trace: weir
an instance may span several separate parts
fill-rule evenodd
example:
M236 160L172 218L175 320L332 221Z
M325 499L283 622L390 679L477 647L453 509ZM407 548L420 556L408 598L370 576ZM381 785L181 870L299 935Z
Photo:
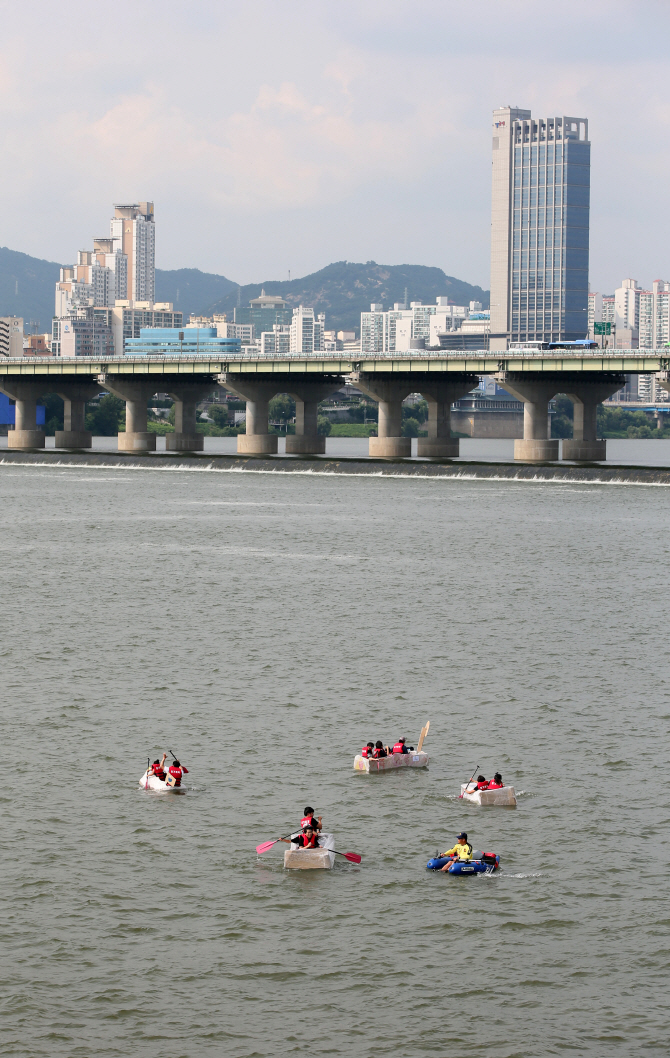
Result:
M141 453L156 451L156 435L147 430L147 400L156 392L168 392L175 400L175 433L167 435L166 446L172 452L197 452L203 449L203 437L196 432L196 404L223 386L247 402L246 431L237 440L238 454L260 456L277 453L277 436L269 433L268 403L276 394L289 393L296 399L296 434L287 437L287 454L319 455L325 453L325 438L317 433L317 405L349 380L379 404L378 436L369 438L370 457L400 459L410 456L411 439L402 436L402 401L411 393L419 393L429 402L428 437L418 439L418 456L435 459L457 458L459 451L458 438L451 438L451 405L475 387L481 375L495 375L501 385L524 403L524 437L515 441L515 458L522 462L544 462L558 459L558 441L549 437L548 401L558 393L566 393L574 404L574 437L563 442L563 458L575 461L603 461L606 457L606 441L597 438L596 417L598 404L623 387L627 373L656 374L663 388L670 389L670 356L667 350L563 350L496 353L488 351L452 352L414 349L407 354L378 355L372 358L344 359L338 354L233 357L227 360L199 356L0 358L0 390L16 402L16 427L8 435L9 448L27 451L45 447L45 435L36 425L36 402L47 393L58 393L65 402L65 425L56 438L58 448L89 448L92 440L84 425L85 402L104 389L126 402L126 430L118 435L118 451Z

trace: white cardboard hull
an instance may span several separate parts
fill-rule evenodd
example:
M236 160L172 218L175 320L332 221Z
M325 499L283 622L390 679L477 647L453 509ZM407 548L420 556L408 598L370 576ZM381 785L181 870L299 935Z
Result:
M333 867L334 861L334 835L327 833L320 833L319 837L322 847L315 849L303 849L293 844L284 853L284 867L290 869L329 869Z
M184 787L172 787L152 774L147 775L146 771L142 773L139 782L139 788L154 792L182 793L185 792Z
M376 759L372 758L365 758L359 754L354 759L354 770L369 773L376 773L390 771L405 767L423 768L428 766L429 758L425 751L403 754L399 753Z
M505 786L500 789L478 791L474 788L474 784L461 784L461 790L462 798L472 803L483 806L516 806L517 802L514 788L510 786Z

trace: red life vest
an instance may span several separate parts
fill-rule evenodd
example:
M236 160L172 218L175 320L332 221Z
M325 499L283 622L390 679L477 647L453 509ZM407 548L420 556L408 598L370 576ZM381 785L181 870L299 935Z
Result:
M490 789L496 789L503 788L504 784L500 783L500 784L494 782L494 780L491 780L488 785L489 790Z
M169 773L175 780L175 786L180 786L182 775L187 770L180 767L176 767L172 764L169 768Z
M153 774L158 778L163 781L165 781L165 772L162 767L158 764L153 764L152 767Z
M372 753L372 757L376 759L380 758L384 752L382 749L375 748Z
M310 838L305 834L298 836L301 840L300 842L303 848L313 848L318 847L318 840L317 836L314 832Z
M398 742L393 746L392 752L393 754L397 753L401 753L405 752L405 748L404 743Z
M362 748L361 752L361 756L365 758L368 758L370 751L368 746L367 745Z
M479 790L484 790L490 787L490 781L485 781L483 782L477 782L476 789Z
M306 816L301 819L300 826L303 830L307 826L312 826L316 832L318 828L318 824L314 816Z

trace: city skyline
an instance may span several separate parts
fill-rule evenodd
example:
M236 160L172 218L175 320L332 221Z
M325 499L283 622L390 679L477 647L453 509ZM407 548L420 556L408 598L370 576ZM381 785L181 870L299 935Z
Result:
M152 4L119 2L113 23L99 10L74 0L66 18L46 17L34 0L5 12L3 65L5 156L1 187L12 208L3 219L3 244L48 260L63 261L96 229L100 201L135 202L148 193L159 203L161 231L156 260L161 268L195 267L244 281L309 274L335 259L432 264L473 283L489 288L490 140L485 131L491 110L502 103L522 104L538 114L588 114L595 148L592 160L591 285L611 291L625 274L664 275L669 221L652 218L650 203L663 200L669 160L666 39L670 10L658 3L577 5L569 0L561 9L561 44L552 51L553 14L527 2L481 5L461 23L462 9L451 3L315 5L299 0L288 8L261 0L253 5L196 2L187 8L168 0L157 19ZM99 42L104 36L107 52L121 56L110 78L99 64ZM621 150L623 141L633 136L635 151ZM24 76L30 41L31 78ZM250 72L247 59L250 47L257 61Z

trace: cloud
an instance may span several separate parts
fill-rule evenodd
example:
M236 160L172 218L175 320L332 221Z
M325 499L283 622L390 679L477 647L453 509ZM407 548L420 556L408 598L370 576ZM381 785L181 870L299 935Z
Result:
M474 9L446 0L340 1L336 4L297 0L288 5L271 0L195 0L191 3L118 0L112 24L107 5L72 0L66 9L53 9L28 0L6 12L0 71L3 165L0 176L6 211L2 241L17 249L64 261L106 229L112 201L127 197L154 198L157 210L159 263L164 267L195 265L245 281L307 271L341 258L438 264L451 274L488 286L491 109L502 102L528 106L538 115L570 113L589 117L593 144L591 284L611 289L623 274L635 274L644 282L670 271L666 255L669 231L661 210L652 223L648 203L663 201L670 151L666 45L670 11L666 4L564 0L557 26L554 9L526 0L485 0Z

